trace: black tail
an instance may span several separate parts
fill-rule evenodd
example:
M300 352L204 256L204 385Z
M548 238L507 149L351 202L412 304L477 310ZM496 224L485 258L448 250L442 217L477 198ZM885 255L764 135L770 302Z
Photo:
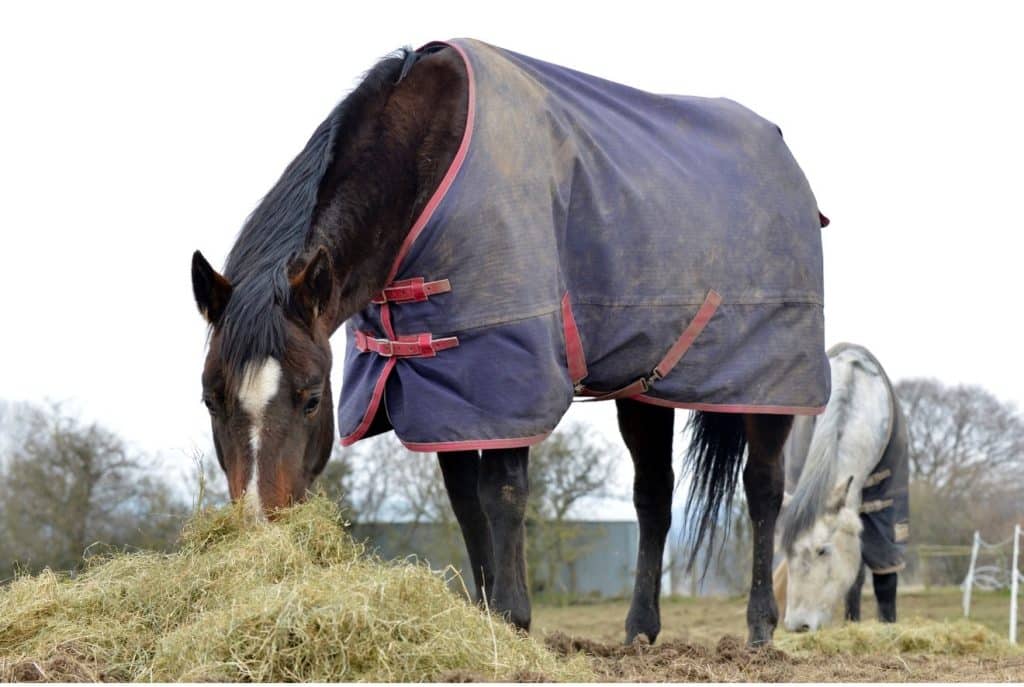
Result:
M685 509L685 524L692 546L687 568L692 569L698 553L706 540L708 554L704 559L704 574L709 566L718 528L722 527L727 535L732 501L742 467L747 445L742 415L710 412L693 412L687 424L693 436L684 461L684 470L691 480L689 497Z

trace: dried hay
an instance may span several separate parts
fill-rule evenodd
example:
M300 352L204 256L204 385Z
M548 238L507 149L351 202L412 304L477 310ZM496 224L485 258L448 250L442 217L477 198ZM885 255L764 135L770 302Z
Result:
M869 621L826 628L813 633L776 633L775 646L798 655L811 653L828 655L845 654L855 655L872 654L922 654L947 656L1002 657L1021 655L1024 650L1013 646L1005 639L984 626L967 620L943 621L914 619L893 624Z
M543 679L581 681L594 677L582 657L567 661L448 591L454 571L435 572L418 563L384 563L370 557L342 530L340 516L331 502L318 498L287 511L273 525L246 525L238 508L211 510L194 517L183 532L181 550L173 554L138 553L107 556L73 579L49 571L17 580L0 591L0 680L91 681L428 681L465 676L488 680Z

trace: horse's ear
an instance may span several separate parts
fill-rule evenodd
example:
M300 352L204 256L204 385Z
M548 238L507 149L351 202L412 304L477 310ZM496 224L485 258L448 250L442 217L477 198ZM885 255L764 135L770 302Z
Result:
M301 271L289 280L292 292L290 301L292 310L302 321L311 326L316 319L326 307L329 301L333 284L333 270L330 258L325 248L321 246Z
M232 292L232 287L225 277L215 271L198 249L193 255L192 259L191 274L194 296L200 312L209 323L214 325L218 322L226 307Z
M853 479L853 474L846 479L846 480L835 487L830 497L827 506L830 513L838 513L846 505Z

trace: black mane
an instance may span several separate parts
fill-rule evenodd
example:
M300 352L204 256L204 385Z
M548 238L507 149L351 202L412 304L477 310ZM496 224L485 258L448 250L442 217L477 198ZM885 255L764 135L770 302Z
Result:
M403 49L384 58L368 71L361 83L337 105L316 130L305 146L245 222L227 258L224 275L232 285L233 291L221 321L222 331L221 356L229 373L240 375L247 361L268 356L280 358L285 348L284 319L290 292L287 270L289 263L308 249L321 185L334 159L339 137L354 124L374 98L396 83L411 51Z

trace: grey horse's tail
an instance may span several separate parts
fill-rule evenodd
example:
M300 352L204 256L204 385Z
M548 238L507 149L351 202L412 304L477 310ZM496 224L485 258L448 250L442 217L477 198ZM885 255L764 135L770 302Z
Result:
M694 412L687 424L693 436L684 461L684 471L690 476L690 488L685 511L685 525L690 535L692 546L687 568L691 570L704 543L710 555L704 557L703 573L707 573L719 526L728 532L732 501L742 467L747 445L742 414Z

